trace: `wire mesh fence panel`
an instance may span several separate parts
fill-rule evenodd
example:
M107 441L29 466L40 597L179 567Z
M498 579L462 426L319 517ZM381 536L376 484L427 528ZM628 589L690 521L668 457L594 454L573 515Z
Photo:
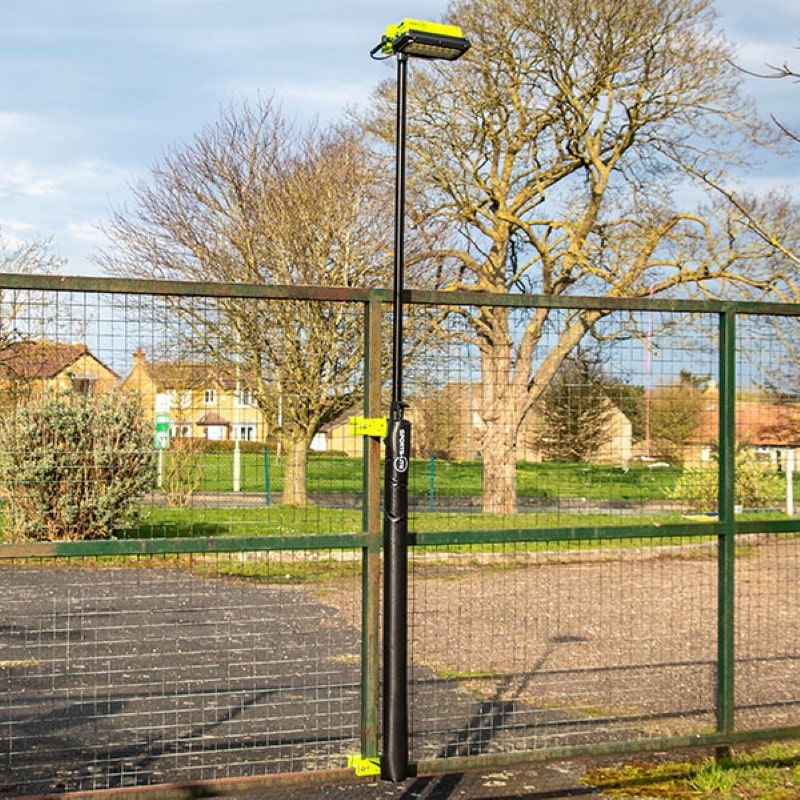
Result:
M715 449L719 440L719 351L717 320L713 315L634 310L581 315L576 309L507 310L501 321L509 333L508 346L489 345L467 325L450 340L448 353L426 365L427 396L422 398L424 443L449 441L454 451L465 442L479 442L471 460L456 463L458 486L471 486L470 498L442 499L458 512L445 519L433 501L427 511L418 507L411 524L424 542L428 533L451 529L453 545L443 550L415 549L413 559L412 643L415 756L425 759L690 735L714 727L716 712L717 563L715 538L687 536L691 524L717 517ZM681 536L615 539L608 526L681 527ZM591 529L606 525L604 537L554 535L556 528ZM491 325L494 311L480 310L471 320ZM431 402L437 388L443 398L437 415ZM436 454L431 460L431 498L435 489ZM581 318L588 333L569 338Z
M800 362L797 350L799 328L795 317L778 316L761 317L741 316L737 348L736 447L736 515L755 532L737 535L736 584L736 727L741 729L785 727L800 723L800 694L797 678L800 673L800 637L797 632L800 612L800 544L796 534L761 533L759 522L796 515L796 449L800 444L797 384Z
M800 374L800 361L796 347L800 330L795 317L741 315L738 320L738 336L736 342L736 374L735 423L736 471L735 494L736 510L738 514L758 513L757 519L765 519L794 514L795 448L800 445L800 417L798 413L797 379Z
M355 594L361 581L358 553L318 553L312 560L305 554L251 552L117 561L93 558L1 564L0 571L1 642L3 758L6 790L12 794L30 794L309 771L344 766L348 755L360 748L360 638L357 619L347 618L296 581L326 566L340 592Z
M409 478L415 529L508 527L665 521L686 510L712 510L680 479L684 466L713 466L713 450L717 437L718 357L713 315L634 311L609 313L593 323L579 344L565 345L564 334L579 316L575 310L507 309L508 347L487 346L478 332L463 320L451 323L446 336L431 353L417 354L411 363L408 394L414 455ZM537 328L535 343L529 341L531 328Z
M345 767L347 754L379 755L380 427L390 381L386 358L393 325L386 292L339 288L234 286L0 276L0 618L4 791L15 794L244 778ZM800 443L797 394L797 316L792 308L691 302L585 299L409 293L404 398L412 427L409 493L412 759L424 761L554 752L565 746L623 749L797 726L797 573L794 450Z
M750 534L737 536L736 601L736 727L741 730L790 727L800 724L800 632L800 541L795 534Z
M342 767L361 746L361 548L324 549L309 538L362 530L361 461L334 450L323 424L336 420L346 428L348 409L359 407L363 374L361 305L292 299L200 296L175 285L169 294L130 293L5 288L0 297L1 523L6 546L42 545L51 555L61 542L80 543L87 558L0 559L0 625L4 791L16 794L233 778ZM322 586L348 597L349 617L317 597ZM160 540L151 557L132 558L122 544ZM305 537L304 550L257 549L257 538L276 538L297 549L297 536ZM321 341L339 339L348 347L345 356Z
M715 547L706 540L685 538L664 540L588 540L579 548L569 542L537 541L467 549L459 546L415 549L413 558L412 635L413 748L416 758L446 758L688 734L713 727L716 595Z
M0 331L0 393L7 421L3 442L11 509L3 522L20 538L156 537L355 532L361 528L362 483L361 438L349 433L349 417L363 412L363 310L358 303L231 297L174 296L14 290L3 294L5 331ZM41 450L58 454L47 466L49 495L43 486ZM42 502L55 510L45 518L34 513ZM64 437L70 437L70 453L64 452Z

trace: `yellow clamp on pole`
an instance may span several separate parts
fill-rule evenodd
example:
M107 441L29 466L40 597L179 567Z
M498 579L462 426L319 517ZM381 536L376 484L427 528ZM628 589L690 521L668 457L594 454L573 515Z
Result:
M357 776L381 775L380 759L377 757L367 758L357 755L350 755L348 758L348 767L353 768Z
M349 418L351 433L354 435L360 435L372 437L386 437L388 428L388 421L386 417L372 418L354 416Z

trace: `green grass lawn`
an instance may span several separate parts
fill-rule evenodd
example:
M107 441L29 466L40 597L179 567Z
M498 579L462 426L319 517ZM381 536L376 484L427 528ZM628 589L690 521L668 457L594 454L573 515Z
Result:
M584 783L603 792L603 796L614 798L663 798L667 800L690 800L697 797L713 800L791 800L800 796L800 742L777 742L746 749L720 759L709 758L655 762L634 762L614 767L605 767L592 770L583 779Z
M144 506L140 527L127 533L126 538L150 538L244 536L287 536L356 533L361 530L361 509L345 510L311 506L302 508L293 506L271 505L256 507L198 507L172 508L160 506Z
M520 499L541 498L544 502L536 511L522 505L520 513L512 515L483 515L476 505L455 504L452 497L478 498L482 490L482 463L421 459L412 461L410 476L412 507L409 527L411 531L479 531L629 525L655 525L681 522L680 510L665 506L638 507L636 503L667 500L682 471L674 468L650 469L638 465L624 471L615 467L581 464L520 462L517 466L517 486ZM308 488L313 504L301 508L276 504L273 494L282 491L285 464L272 455L268 464L270 493L266 494L264 461L262 453L242 453L242 492L250 496L245 499L232 492L232 454L228 453L204 454L203 481L198 493L184 509L144 504L141 525L120 535L126 538L172 538L236 536L287 536L356 533L363 527L360 501L362 482L362 459L330 454L312 455L308 463ZM353 508L328 507L328 500L314 496L322 494L349 494ZM605 506L592 503L593 499L607 501ZM0 533L5 528L0 510Z
M243 536L286 536L357 533L361 530L362 520L361 509L340 509L317 506L302 507L272 505L257 507L201 507L171 508L160 506L145 506L141 525L128 533L125 538L149 538ZM529 529L563 527L601 526L618 524L635 525L667 524L681 521L678 513L642 516L636 515L616 517L610 514L570 512L521 513L511 516L483 514L479 512L411 512L408 529L429 532L461 530L465 531L480 530Z
M656 500L665 498L674 486L681 474L680 468L649 469L645 466L634 466L624 471L617 467L584 464L519 462L517 466L517 490L520 498L546 498L579 497L613 500ZM408 488L413 495L441 497L456 496L479 496L482 491L482 465L481 461L463 462L423 459L414 459L411 464ZM331 455L312 455L308 462L308 488L310 493L333 493L360 494L362 485L362 459ZM230 492L233 484L233 457L229 452L204 455L203 477L200 492ZM265 467L263 454L244 452L241 456L241 477L242 491L250 493L265 493ZM271 491L280 492L283 487L286 460L278 459L272 454L269 458L267 469Z

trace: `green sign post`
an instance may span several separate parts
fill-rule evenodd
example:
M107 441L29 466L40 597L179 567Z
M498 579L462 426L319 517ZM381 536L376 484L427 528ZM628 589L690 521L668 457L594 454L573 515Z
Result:
M169 444L171 419L169 414L165 413L157 413L155 416L155 430L154 445L156 450L168 450Z

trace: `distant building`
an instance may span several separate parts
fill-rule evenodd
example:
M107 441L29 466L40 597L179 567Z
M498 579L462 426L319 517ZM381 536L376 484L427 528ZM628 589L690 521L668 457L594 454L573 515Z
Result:
M84 343L67 344L44 340L38 340L12 343L0 348L0 394L4 405L15 404L30 396L47 392L72 392L89 396L100 395L112 391L119 382L120 376L92 353Z
M361 457L363 453L363 445L364 437L353 433L350 423L350 418L354 416L363 416L363 409L355 405L328 423L322 425L311 441L310 450L317 452L330 452L343 453L352 457Z
M591 463L627 467L633 456L633 438L631 421L610 399L607 403L607 413L603 428L604 433L601 444L587 457ZM521 429L522 444L518 451L518 457L522 460L530 462L540 462L547 459L538 444L541 439L543 430L541 420L537 415L531 413Z
M412 455L416 458L426 458L433 454L446 460L465 461L480 459L485 428L481 413L482 393L480 383L450 382L433 394L422 397L410 397L405 415L412 425ZM619 408L609 401L609 412L605 423L607 434L591 460L597 463L627 466L632 456L633 439L631 422ZM352 433L350 417L364 415L360 406L354 406L336 418L321 426L311 443L311 450L319 452L330 451L343 453L350 456L361 456L363 452L363 436ZM541 436L541 422L535 413L530 413L519 432L518 459L532 462L543 461L544 455L535 443Z
M253 387L216 365L199 362L173 361L149 361L141 347L134 352L132 370L120 385L123 391L136 392L140 398L146 416L155 423L156 414L168 415L171 437L213 440L265 441L267 429L265 416L256 404Z
M766 396L743 396L736 399L734 411L735 440L738 445L751 448L761 460L770 463L779 469L784 465L787 450L800 448L800 401L796 398L789 401L779 401ZM691 440L687 445L686 465L691 466L701 466L712 461L719 442L719 397L716 384L712 381L705 393L707 402Z

